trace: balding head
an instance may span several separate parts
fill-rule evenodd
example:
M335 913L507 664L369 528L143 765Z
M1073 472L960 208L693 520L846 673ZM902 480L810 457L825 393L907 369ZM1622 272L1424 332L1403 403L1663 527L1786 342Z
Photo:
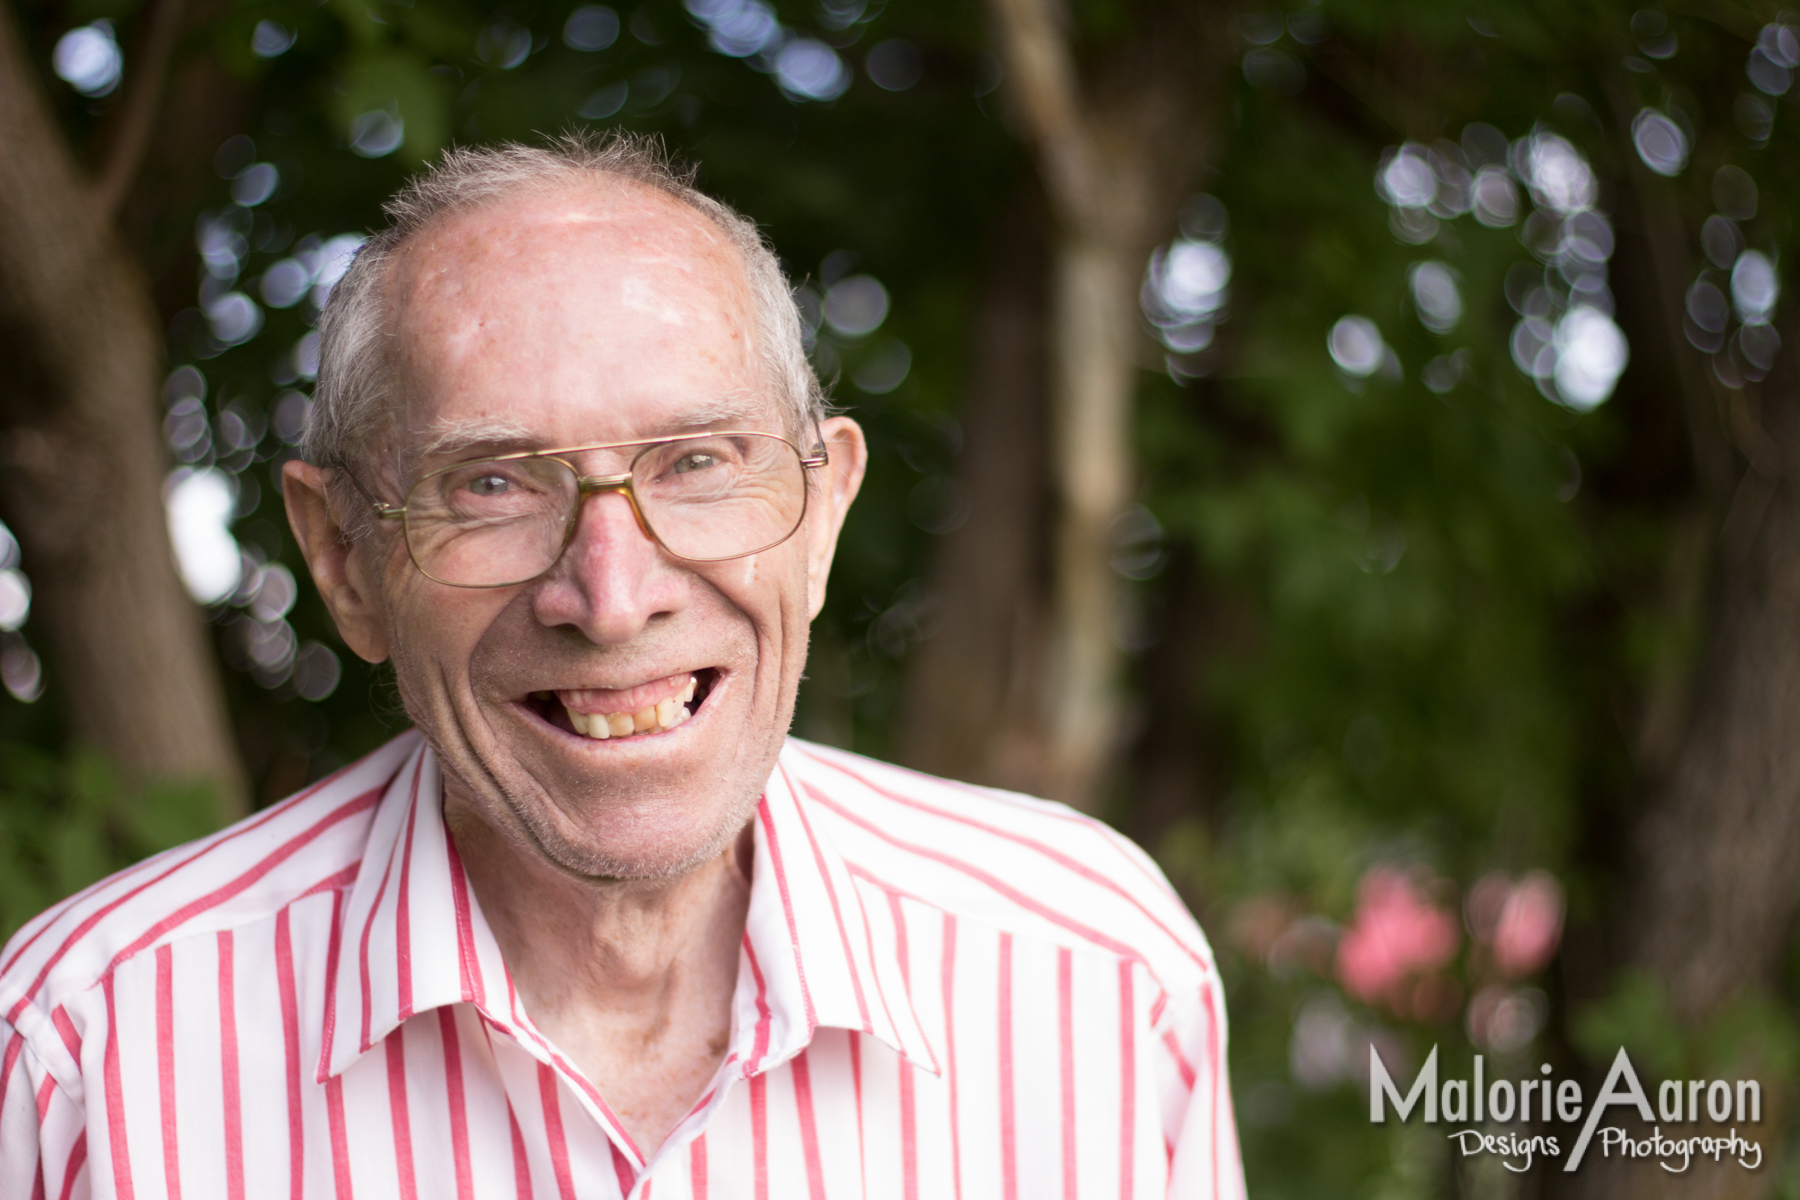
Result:
M761 375L792 436L803 441L826 413L824 395L806 357L800 317L777 259L751 221L691 186L691 174L674 169L657 141L618 134L603 139L571 133L542 148L513 144L452 150L398 193L385 207L392 224L367 242L332 294L321 319L320 373L302 450L307 461L321 465L365 466L384 444L399 400L408 386L394 357L393 301L419 280L403 284L393 277L404 270L410 246L463 215L507 201L556 195L581 200L567 211L585 213L584 220L603 221L675 206L689 213L690 232L713 239L723 253L735 254L755 319L754 344ZM506 238L514 253L524 254L528 238Z

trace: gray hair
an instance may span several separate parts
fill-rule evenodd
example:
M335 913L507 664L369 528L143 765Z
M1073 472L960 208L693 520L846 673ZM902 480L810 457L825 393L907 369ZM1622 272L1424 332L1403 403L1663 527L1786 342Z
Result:
M367 240L331 293L320 320L320 360L314 400L300 448L305 459L316 465L361 466L365 451L386 425L392 378L383 283L390 261L412 237L444 217L491 203L517 191L547 189L603 179L635 183L662 192L709 218L741 254L759 327L759 353L767 384L783 408L793 434L801 436L828 413L824 393L806 355L800 314L776 254L752 221L693 186L694 169L674 165L659 139L617 132L607 135L571 131L539 147L515 143L453 149L413 179L383 206L391 224Z

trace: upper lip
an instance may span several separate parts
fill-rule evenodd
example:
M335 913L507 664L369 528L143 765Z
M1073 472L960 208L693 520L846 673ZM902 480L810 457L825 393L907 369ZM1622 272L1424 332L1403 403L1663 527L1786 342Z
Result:
M598 686L590 682L580 687L564 687L551 690L557 700L574 711L628 712L651 706L671 695L680 695L691 681L700 682L705 668L656 674L624 686Z

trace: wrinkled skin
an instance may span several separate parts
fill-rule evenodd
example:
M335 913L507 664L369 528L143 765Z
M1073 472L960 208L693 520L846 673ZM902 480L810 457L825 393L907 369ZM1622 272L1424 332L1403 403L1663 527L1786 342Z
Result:
M562 560L535 582L499 589L452 588L429 580L412 565L395 521L351 545L325 496L325 471L289 463L284 496L311 570L349 648L373 663L391 658L406 708L441 756L446 821L533 1017L590 1073L643 1143L657 1144L709 1079L723 1049L749 886L748 821L784 739L838 533L867 459L860 429L836 417L821 426L832 464L812 473L806 521L795 537L755 556L701 566L674 559L642 533L621 495L590 496ZM755 429L797 436L770 391L758 358L752 297L736 251L702 214L636 184L525 193L445 219L415 236L389 265L385 285L399 388L388 441L358 467L364 486L391 504L426 470L472 455L654 437L700 429ZM629 689L691 671L710 683L692 719L669 731L601 741L581 737L544 710L556 690ZM596 475L625 469L617 452L588 452L576 465Z

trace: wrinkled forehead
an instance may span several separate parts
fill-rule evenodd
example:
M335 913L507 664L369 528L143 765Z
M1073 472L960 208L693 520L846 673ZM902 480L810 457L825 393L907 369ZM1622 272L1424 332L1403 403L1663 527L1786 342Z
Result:
M390 268L385 289L402 426L438 428L459 416L517 419L519 412L473 412L470 400L502 389L525 409L547 396L583 397L612 389L620 405L637 405L690 390L698 402L710 392L766 393L758 358L754 300L740 253L703 213L641 184L603 182L518 193L447 217L407 241Z

